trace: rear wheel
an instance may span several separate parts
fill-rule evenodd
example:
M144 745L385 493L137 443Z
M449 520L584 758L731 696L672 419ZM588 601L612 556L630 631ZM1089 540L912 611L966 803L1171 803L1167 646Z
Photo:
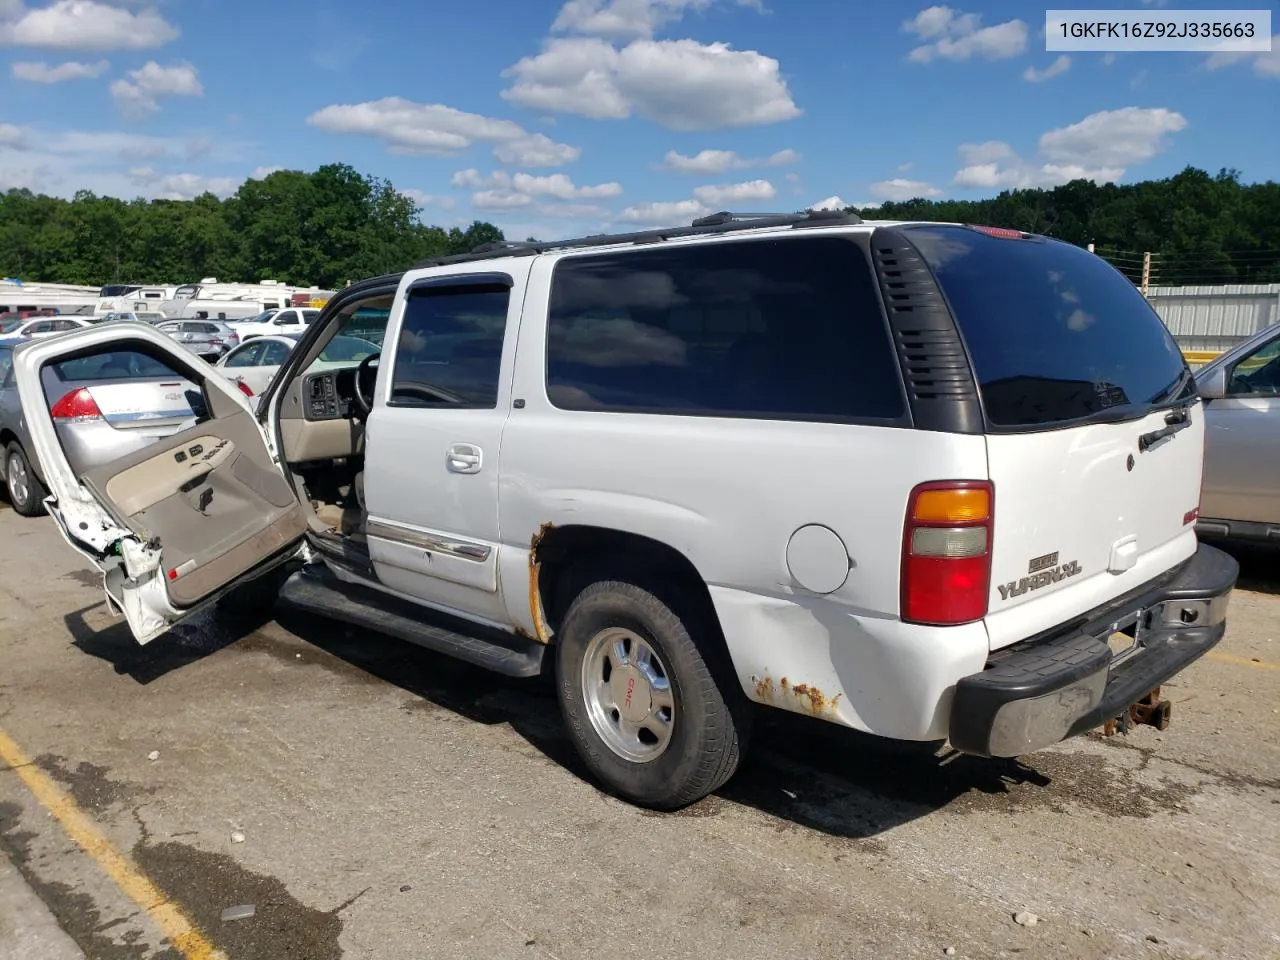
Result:
M32 470L25 453L17 442L12 442L6 450L5 474L11 504L15 512L24 517L35 517L45 514L44 500L48 494L44 486Z
M571 604L557 637L557 687L563 715L574 743L587 766L611 791L634 803L658 809L677 809L699 800L726 782L736 772L745 743L749 716L742 693L727 682L720 684L694 638L705 628L689 603L681 603L678 592L621 581L600 581L585 587Z

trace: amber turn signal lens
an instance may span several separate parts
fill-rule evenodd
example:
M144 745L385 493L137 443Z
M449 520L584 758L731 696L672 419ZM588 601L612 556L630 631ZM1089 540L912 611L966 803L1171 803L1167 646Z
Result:
M912 518L917 522L930 523L961 523L986 521L990 516L990 491L984 487L920 490L915 502Z

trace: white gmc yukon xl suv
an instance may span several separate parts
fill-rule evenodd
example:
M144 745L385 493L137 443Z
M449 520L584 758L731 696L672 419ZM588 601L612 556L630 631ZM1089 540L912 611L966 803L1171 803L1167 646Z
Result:
M365 627L368 644L387 633L516 677L553 670L564 717L584 761L608 788L635 803L669 810L699 799L733 775L749 737L755 702L899 740L939 741L981 756L1018 756L1114 721L1168 719L1158 687L1221 640L1237 563L1195 538L1204 438L1203 411L1180 351L1138 290L1105 262L1075 246L1010 230L937 223L863 222L851 215L714 215L685 228L544 244L504 244L349 286L313 322L257 408L211 367L144 325L88 329L32 345L15 360L18 387L51 494L49 511L71 544L103 571L106 594L144 644L208 603L284 602ZM82 469L62 452L39 370L68 357L134 351L163 362L199 388L194 421L118 462ZM338 370L316 358L339 333L375 341L382 351Z

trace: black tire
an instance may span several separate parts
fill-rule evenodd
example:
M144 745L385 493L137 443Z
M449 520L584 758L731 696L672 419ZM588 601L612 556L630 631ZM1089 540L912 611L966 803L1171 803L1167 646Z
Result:
M749 734L750 712L733 673L701 650L695 638L713 628L678 591L661 587L649 588L615 579L588 584L573 600L557 633L557 689L564 720L577 750L588 768L612 793L640 806L671 811L698 801L724 784L737 770ZM614 626L635 632L659 655L676 702L671 734L664 752L645 763L621 757L601 736L593 724L583 687L583 663L593 636Z
M10 443L5 451L5 476L9 477L15 460L20 460L22 469L27 479L25 496L21 496L13 489L12 485L8 485L9 500L15 512L24 517L38 517L47 513L43 502L48 495L47 490L33 471L28 458L21 446L16 441Z

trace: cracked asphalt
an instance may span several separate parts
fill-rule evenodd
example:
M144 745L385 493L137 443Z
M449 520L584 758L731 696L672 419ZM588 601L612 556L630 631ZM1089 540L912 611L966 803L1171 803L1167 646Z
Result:
M1168 685L1174 724L1108 740L1092 734L1017 761L992 762L883 743L800 718L769 717L743 771L717 795L675 816L645 813L601 794L576 761L548 686L503 680L404 644L305 616L285 615L248 633L209 617L140 649L102 604L100 589L47 520L26 520L0 508L0 729L30 757L31 773L52 782L204 938L231 960L422 960L426 958L874 958L957 957L1158 958L1280 958L1280 562L1244 552L1245 581L1232 602L1228 637L1219 650ZM51 817L16 770L0 767L0 907L0 957L61 957L62 953L21 951L22 936L48 937L38 904L90 960L194 957L199 952L168 940L151 904L140 905ZM223 909L250 903L250 919L222 922ZM1038 915L1034 928L1012 922L1018 910Z

